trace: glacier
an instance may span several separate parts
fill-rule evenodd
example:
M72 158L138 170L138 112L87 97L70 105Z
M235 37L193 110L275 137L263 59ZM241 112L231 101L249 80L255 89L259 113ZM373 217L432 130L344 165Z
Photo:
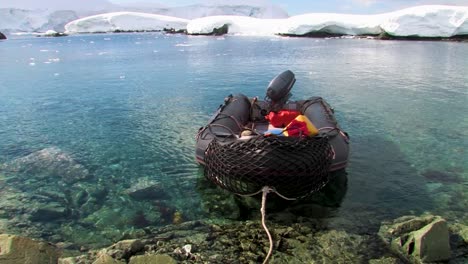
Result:
M316 33L323 33L339 35L378 35L385 34L395 37L450 37L464 35L468 35L468 6L424 5L376 15L360 15L325 13L313 13L294 16L284 19L271 19L267 20L234 16L218 16L193 19L187 25L187 34L210 34L215 29L227 24L228 34L237 35L269 35L273 34L301 36Z
M166 29L185 30L189 21L190 20L168 16L134 12L116 12L112 13L109 13L82 18L71 22L65 25L65 33L82 33L103 32L126 31L153 31Z

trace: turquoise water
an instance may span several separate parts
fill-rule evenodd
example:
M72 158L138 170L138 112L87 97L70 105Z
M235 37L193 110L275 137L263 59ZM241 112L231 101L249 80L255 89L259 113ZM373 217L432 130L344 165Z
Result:
M229 93L240 93L263 98L268 81L287 68L296 74L297 81L293 89L293 100L322 95L334 108L341 127L351 135L351 159L346 175L338 175L340 182L326 190L331 203L321 202L297 210L295 214L326 219L330 226L363 232L378 228L379 221L404 215L431 212L448 218L468 222L468 171L467 149L468 127L468 44L452 42L387 41L360 39L313 39L266 37L198 37L152 33L148 34L115 34L81 35L58 38L18 38L0 42L0 164L7 168L23 157L46 148L57 148L89 171L89 178L73 182L63 182L55 175L37 176L33 169L22 168L22 172L0 171L0 192L11 198L0 206L0 232L26 233L55 241L69 241L80 244L106 244L145 226L162 226L174 222L174 212L180 213L184 220L207 219L242 219L233 214L232 196L205 182L202 174L194 159L195 134ZM134 199L126 192L139 180L158 182L165 199ZM31 211L51 205L59 208L59 216L29 217Z

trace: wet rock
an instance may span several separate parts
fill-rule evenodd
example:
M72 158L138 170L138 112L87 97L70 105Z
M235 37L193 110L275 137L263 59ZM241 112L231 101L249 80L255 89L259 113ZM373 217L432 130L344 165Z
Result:
M314 259L319 262L326 263L330 262L341 263L361 263L365 262L364 254L363 254L366 249L365 241L365 237L353 234L349 234L344 231L331 230L329 231L320 232L313 236L315 241L314 252Z
M455 264L459 259L460 263L468 263L468 226L460 223L456 223L449 225L450 237L450 242L454 260Z
M373 259L369 260L369 264L402 264L404 263L400 260L392 257L382 257L384 258L377 259Z
M28 178L33 177L39 179L62 180L67 183L71 183L88 178L90 175L89 171L82 165L73 159L70 155L55 147L51 147L34 152L24 157L16 159L11 162L4 165L2 169L8 173L14 173L18 176L22 176Z
M416 217L412 216L408 217L401 217L390 223L384 223L379 230L379 235L386 244L397 254L401 256L409 262L413 263L432 262L449 260L451 256L448 227L446 221L439 216L427 215L428 216Z
M7 39L5 35L4 34L0 32L0 40Z
M150 263L155 264L174 264L178 263L171 257L167 255L138 255L140 256L135 256L131 257L129 264L146 264Z
M160 183L156 181L152 180L148 178L140 178L137 183L130 187L126 192L129 196L137 200L144 200L161 199L165 199L169 197L166 192Z
M143 250L145 245L144 245L142 241L137 239L132 239L134 240L124 240L120 241L109 247L106 250L107 253L114 258L120 260L127 260L133 255Z
M124 264L125 262L117 260L106 254L100 254L99 257L91 264Z
M55 220L57 219L66 217L68 215L69 211L67 208L58 203L54 202L50 203L44 204L40 204L40 207L35 209L31 212L30 219L32 221L48 221Z
M60 254L59 250L55 247L47 243L33 240L29 238L12 235L2 234L0 237L0 263L17 264L22 264L26 263L31 264L38 264L57 263Z
M77 262L75 257L68 257L66 258L59 258L58 260L58 264L76 264Z

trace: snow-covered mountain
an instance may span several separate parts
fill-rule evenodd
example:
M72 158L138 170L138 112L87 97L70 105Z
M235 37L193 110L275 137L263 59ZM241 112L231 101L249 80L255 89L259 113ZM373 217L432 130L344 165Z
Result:
M64 25L70 21L78 19L78 16L76 12L63 10L64 11L36 10L28 10L18 9L4 8L0 10L0 31L5 32L44 32L50 29L58 31L63 31Z
M190 19L216 15L228 15L247 16L259 18L288 18L287 12L278 6L269 4L261 5L256 4L251 5L247 4L241 5L226 4L220 5L209 5L203 4L178 7L166 7L159 5L149 5L121 6L113 4L103 4L95 7L96 8L63 10L38 9L30 10L14 8L0 8L0 31L5 32L44 32L50 29L60 32L64 32L64 25L69 22L81 18L94 15L112 12L139 12Z

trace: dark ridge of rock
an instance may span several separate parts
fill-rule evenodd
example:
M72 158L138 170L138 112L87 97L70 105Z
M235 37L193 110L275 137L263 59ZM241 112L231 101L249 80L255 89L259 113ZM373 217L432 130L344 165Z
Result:
M312 31L314 32L309 32L305 34L300 35L292 34L284 34L280 33L279 36L290 37L320 38L368 38L382 40L396 40L419 41L449 41L468 42L468 35L458 35L450 37L432 37L410 36L394 36L389 34L385 32L377 35L368 34L362 35L352 35L332 33L328 31Z
M8 38L1 32L0 33L0 40L3 40Z
M163 31L164 32L168 34L187 34L187 33L186 29L181 29L177 30L173 28L164 28Z
M427 37L414 35L412 36L394 36L389 34L385 32L382 33L376 37L376 39L387 40L398 40L419 41L468 41L468 35L458 35L450 37Z
M332 38L336 37L337 38L345 36L349 36L351 35L331 33L324 31L312 31L314 32L309 32L305 34L301 35L291 34L279 34L277 35L288 37L297 37L316 38Z
M222 27L218 28L214 28L212 32L210 33L205 33L207 34L201 33L192 33L189 35L198 35L215 36L219 36L227 34L229 30L229 26L228 24L224 24Z
M62 37L67 36L69 35L61 32L54 32L56 33L48 34L40 35L37 37Z

